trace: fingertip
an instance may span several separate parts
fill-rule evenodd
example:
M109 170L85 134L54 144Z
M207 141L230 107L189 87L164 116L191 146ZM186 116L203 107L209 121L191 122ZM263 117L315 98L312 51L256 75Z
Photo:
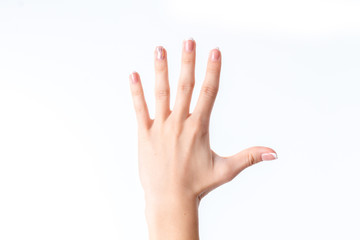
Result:
M261 160L264 161L274 160L278 159L278 155L275 150L274 150L271 148L265 148L261 153Z
M186 51L184 52L188 52L190 53L194 51L196 45L195 41L191 36L190 38L184 39L183 42L183 49Z
M135 71L134 71L129 75L130 81L130 83L135 84L139 81L139 74Z
M155 56L157 60L161 60L160 61L165 59L166 55L166 51L164 47L160 45L158 46L156 46L155 51Z
M211 61L216 62L220 60L221 58L221 52L219 48L220 47L217 47L211 50L211 55L210 57Z
M261 155L261 159L262 161L266 161L278 159L278 157L276 153L270 152L272 153L262 153Z

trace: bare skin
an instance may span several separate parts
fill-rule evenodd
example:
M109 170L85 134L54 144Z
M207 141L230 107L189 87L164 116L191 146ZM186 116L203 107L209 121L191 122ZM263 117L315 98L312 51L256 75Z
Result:
M190 103L195 81L195 65L196 43L193 39L183 40L181 70L174 107L170 111L170 90L168 78L167 53L165 49L160 46L156 48L154 53L155 71L155 90L156 104L155 119L150 118L142 87L140 76L137 72L133 72L129 77L132 96L138 124L138 155L140 180L145 193L146 207L145 213L149 231L149 240L194 240L199 239L198 221L198 207L201 199L210 191L225 183L230 181L244 169L261 161L277 159L277 155L273 149L266 147L258 146L249 148L227 157L220 156L211 149L209 138L209 124L210 116L219 87L219 83L221 67L221 53L219 49L212 49L209 55L205 79L202 85L200 95L193 112L189 113Z

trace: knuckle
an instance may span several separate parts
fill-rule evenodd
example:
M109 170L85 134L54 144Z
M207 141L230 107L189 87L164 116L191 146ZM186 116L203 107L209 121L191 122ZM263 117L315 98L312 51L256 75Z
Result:
M201 114L194 113L193 112L191 116L192 122L192 124L201 124L202 120L203 122Z
M179 139L182 134L183 129L181 125L182 124L176 123L172 125L171 129L172 135L175 139Z
M161 99L166 98L170 96L170 89L159 89L161 90L157 90L156 95L157 99Z
M192 81L188 82L190 83L183 83L179 86L179 90L183 93L189 93L193 91L194 86L194 82Z
M207 96L212 97L212 98L216 97L218 90L218 88L213 86L203 86L201 90L204 95Z
M182 133L183 129L182 121L176 117L175 116L171 116L171 119L170 117L166 128L168 133L173 137L176 139L179 138Z
M137 89L133 89L132 91L132 95L136 97L144 95L143 94L143 93L142 89L138 88Z
M248 153L247 158L247 167L254 165L256 163L256 159L253 153L249 152L251 153Z
M203 125L201 121L194 121L191 125L191 129L192 129L194 133L199 133L203 132Z
M186 65L193 64L194 63L194 59L191 57L183 57L182 59L182 63Z
M200 136L200 137L208 134L209 132L209 130L206 125L204 119L200 116L202 115L194 115L193 114L191 123L191 128L194 134L195 135Z

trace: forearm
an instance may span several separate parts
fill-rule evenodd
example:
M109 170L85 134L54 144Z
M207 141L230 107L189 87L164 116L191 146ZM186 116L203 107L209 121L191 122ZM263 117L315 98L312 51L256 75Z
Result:
M196 197L186 198L182 196L180 197L172 196L168 198L160 198L146 197L146 207L145 212L148 225L149 235L150 240L199 240L198 219L198 200Z

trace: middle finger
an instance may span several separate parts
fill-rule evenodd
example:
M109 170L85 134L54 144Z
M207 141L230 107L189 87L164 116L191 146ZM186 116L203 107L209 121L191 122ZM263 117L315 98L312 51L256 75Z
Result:
M196 50L195 52L196 45L195 41L191 38L183 41L182 55L181 68L180 74L174 108L174 114L177 114L179 118L184 118L188 117L189 113L190 104L193 90L195 83L195 66Z

